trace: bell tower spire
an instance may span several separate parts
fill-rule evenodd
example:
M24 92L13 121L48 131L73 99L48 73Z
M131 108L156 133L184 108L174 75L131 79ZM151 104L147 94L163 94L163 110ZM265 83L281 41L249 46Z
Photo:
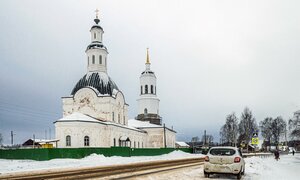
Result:
M104 32L102 27L99 24L100 21L99 16L99 10L97 9L95 10L96 16L94 20L95 24L91 27L90 31L91 35L91 42L87 47L86 51L87 57L87 71L90 72L102 72L107 73L107 57L108 53L107 49L103 44L103 36Z
M148 121L153 124L156 124L161 125L161 118L159 114L159 98L157 97L156 88L156 78L155 74L150 68L149 48L147 48L146 55L146 61L145 65L146 67L145 71L142 72L140 78L140 95L138 100L138 115L135 119L142 121Z

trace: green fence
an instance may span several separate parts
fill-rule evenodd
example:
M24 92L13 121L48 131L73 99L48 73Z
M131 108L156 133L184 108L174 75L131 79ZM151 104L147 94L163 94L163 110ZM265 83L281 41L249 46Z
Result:
M171 152L175 150L180 150L188 153L192 153L192 148L182 148L178 149L172 148L140 148L118 147L112 147L110 148L62 148L40 149L18 149L0 150L0 159L21 159L44 160L48 160L58 158L82 158L94 153L97 154L101 154L108 157L111 156L121 156L125 157L136 156L152 156L166 154Z

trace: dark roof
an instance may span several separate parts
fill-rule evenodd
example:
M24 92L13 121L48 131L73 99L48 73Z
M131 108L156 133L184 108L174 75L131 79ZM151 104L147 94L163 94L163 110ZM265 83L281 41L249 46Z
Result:
M91 29L95 28L99 28L99 29L103 30L103 29L100 25L96 24L92 26Z
M102 42L97 41L93 41L92 43L88 45L86 50L97 48L99 48L107 50L107 49L102 43Z
M147 71L144 71L140 74L146 74L144 73L149 74L154 74L154 72L149 70L145 70Z
M114 89L118 91L119 91L118 87L117 86L107 74L103 72L88 72L90 73L86 74L81 78L73 89L71 95L73 95L79 90L86 87L92 87L96 89L100 94L104 95L108 95L112 96L113 95L113 91Z

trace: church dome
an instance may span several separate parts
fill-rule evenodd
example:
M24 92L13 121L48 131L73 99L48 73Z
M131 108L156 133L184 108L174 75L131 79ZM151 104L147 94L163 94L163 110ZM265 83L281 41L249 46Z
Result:
M91 87L95 89L102 95L107 95L111 96L115 95L117 91L119 91L118 87L117 86L107 74L103 72L90 72L86 74L81 78L73 89L71 95L73 95L79 90L86 87Z

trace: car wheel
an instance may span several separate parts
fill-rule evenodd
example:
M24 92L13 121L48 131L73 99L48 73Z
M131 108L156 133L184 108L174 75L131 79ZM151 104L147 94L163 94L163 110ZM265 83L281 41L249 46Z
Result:
M241 170L237 175L237 179L241 179L242 175L242 174Z
M204 176L207 178L209 178L210 174L204 171Z
M244 175L245 173L245 167L244 167L242 172L241 175Z

